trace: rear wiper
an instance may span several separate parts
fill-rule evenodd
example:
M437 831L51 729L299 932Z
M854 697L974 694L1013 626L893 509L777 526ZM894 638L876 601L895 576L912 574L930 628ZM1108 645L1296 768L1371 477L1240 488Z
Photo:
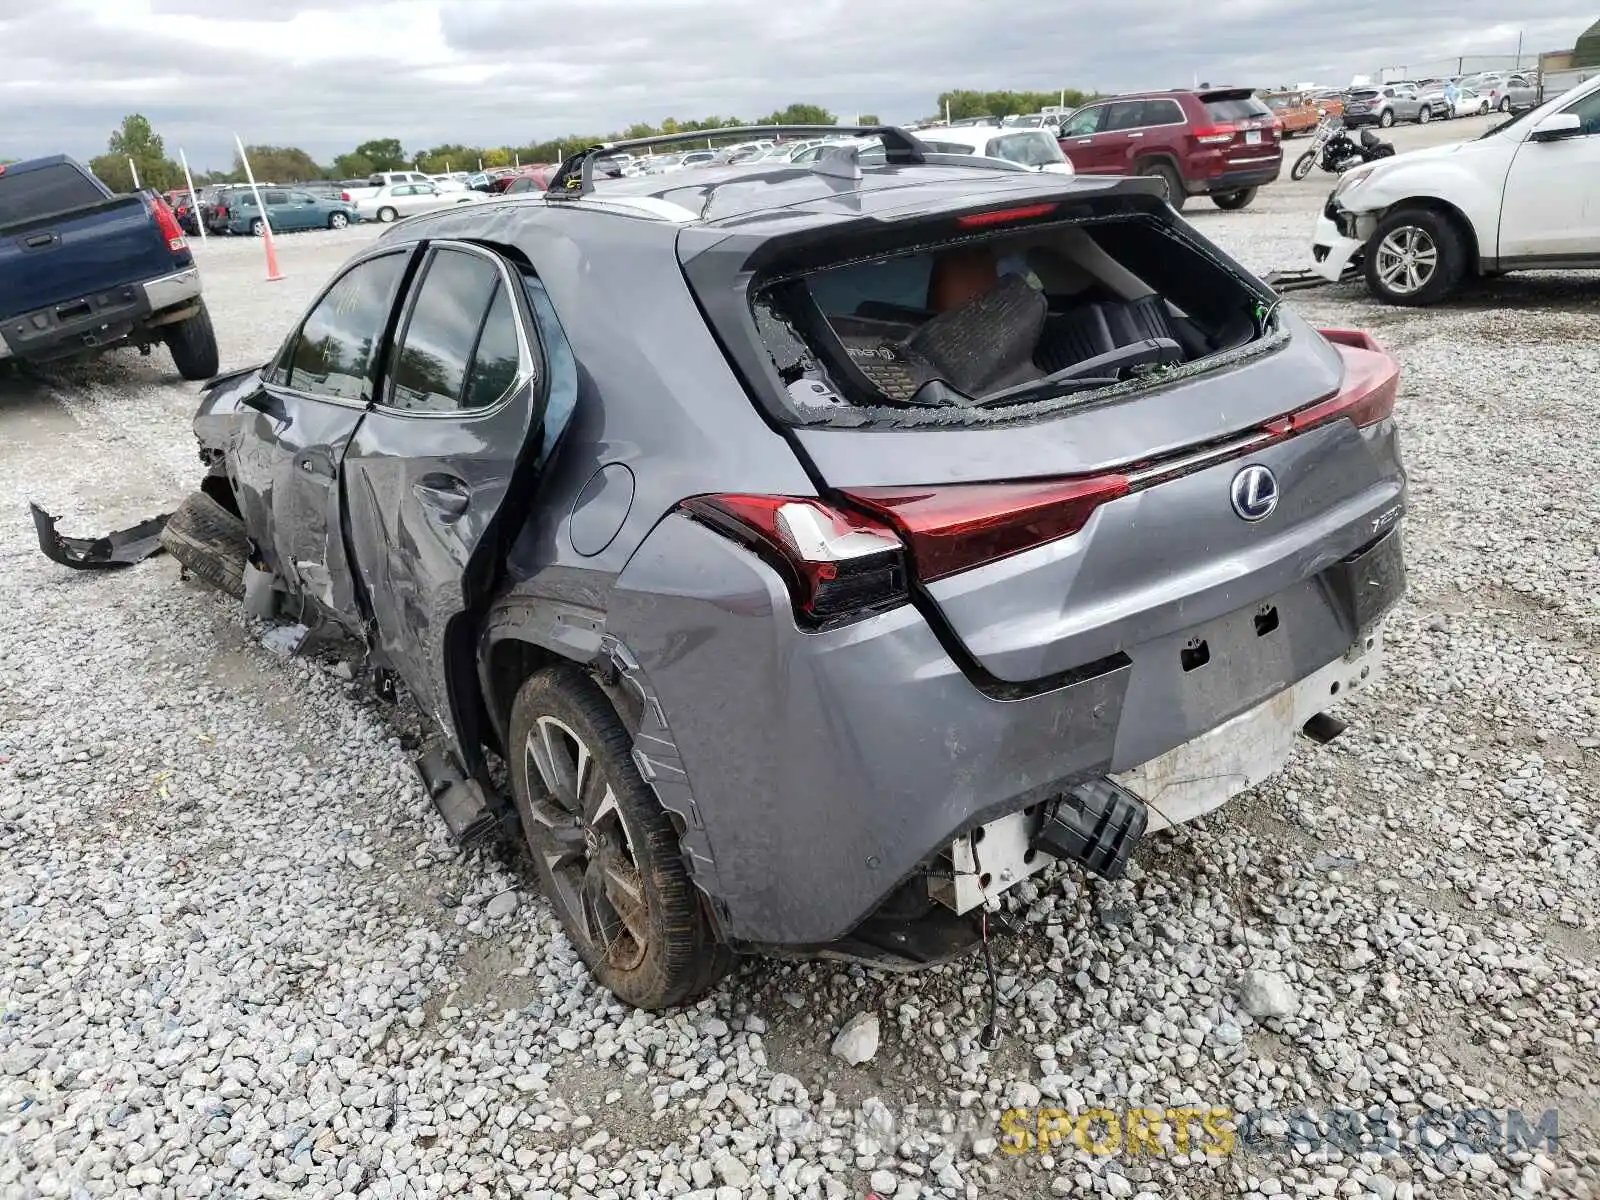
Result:
M973 404L979 408L1004 403L1021 403L1032 399L1121 383L1120 372L1137 368L1173 365L1184 362L1184 353L1179 343L1169 338L1160 337L1141 340L1089 358L1035 380L1005 388L977 399Z

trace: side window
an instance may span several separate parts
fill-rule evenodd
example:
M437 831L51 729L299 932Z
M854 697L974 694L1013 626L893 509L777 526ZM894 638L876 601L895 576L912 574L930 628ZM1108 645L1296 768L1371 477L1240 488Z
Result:
M492 406L508 391L518 376L521 356L518 328L518 316L514 302L502 282L496 286L473 356L462 404L465 410Z
M263 194L263 200L265 204L269 206L282 205L287 203L288 197L287 193L282 191L268 191Z
M546 406L544 416L544 438L540 459L547 458L553 451L576 406L578 395L578 375L575 356L565 335L544 284L535 275L523 274L524 291L538 330L543 366L546 376Z
M293 203L302 204L307 204L312 202L312 197L309 193L299 192L289 194Z
M1098 131L1108 106L1102 105L1078 110L1061 128L1061 137L1078 137L1092 135Z
M1585 136L1593 136L1600 135L1600 91L1591 91L1587 96L1565 109L1564 112L1577 114L1582 122L1582 131Z
M1115 102L1108 106L1108 115L1101 131L1121 131L1139 128L1143 125L1144 103L1139 101Z
M351 269L329 290L308 316L289 351L281 382L299 391L363 403L371 398L371 378L374 352L386 325L408 254L394 253L364 262Z
M1146 126L1175 125L1185 123L1184 112L1177 102L1169 99L1145 100L1141 117L1141 125Z
M435 249L418 285L398 348L386 405L410 412L448 412L461 408L469 370L490 306L500 282L500 272L493 262L477 254L449 249Z

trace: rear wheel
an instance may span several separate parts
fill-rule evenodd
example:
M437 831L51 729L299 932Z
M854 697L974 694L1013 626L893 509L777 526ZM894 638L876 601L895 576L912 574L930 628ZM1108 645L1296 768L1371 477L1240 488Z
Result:
M1386 128L1392 127L1395 122L1395 117L1392 109L1385 109L1381 114L1379 118L1378 123L1381 127Z
M1501 98L1497 107L1499 112L1504 113L1509 112L1511 106L1509 96L1508 95Z
M577 667L562 665L535 672L520 686L509 723L508 754L514 799L542 887L579 954L597 981L630 1006L654 1010L689 1003L705 993L733 966L733 954L716 941L687 872L674 825L632 762L631 738L598 685Z
M256 218L251 220L249 228L251 235L258 237L263 236L265 231L265 223L261 218Z
M1392 304L1418 306L1437 303L1455 290L1467 268L1467 249L1459 231L1450 219L1435 211L1415 208L1398 210L1382 221L1368 242L1363 270L1370 291L1378 298Z
M245 592L243 571L251 549L242 520L203 491L190 494L168 520L161 535L162 547L194 576L233 597L243 599Z
M1257 194L1258 188L1247 188L1236 191L1213 194L1211 198L1214 204L1220 209L1228 211L1236 211L1247 207L1253 200Z
M377 219L382 223L390 223L396 220L398 213L393 207L383 207L378 210Z
M1418 119L1418 124L1426 124L1431 120L1432 116L1431 109L1425 105L1419 110Z
M1161 179L1165 188L1165 199L1174 210L1181 210L1187 198L1181 177L1173 167L1165 163L1146 164L1139 169L1138 174Z
M196 313L190 317L167 326L164 333L164 339L180 376L188 381L202 381L213 377L219 372L219 352L213 327L203 299Z
M1297 158L1291 169L1291 178L1296 181L1302 180L1308 176L1315 164L1316 155L1314 150L1307 150Z
M329 222L329 228L335 230L344 229L348 224L348 218L343 212L336 212L330 215Z

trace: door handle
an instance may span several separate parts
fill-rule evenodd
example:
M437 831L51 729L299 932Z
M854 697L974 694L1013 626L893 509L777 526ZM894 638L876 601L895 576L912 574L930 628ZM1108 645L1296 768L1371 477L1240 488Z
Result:
M441 474L430 474L424 476L413 485L413 491L423 505L448 518L458 517L465 512L470 502L470 493L465 481L453 476Z
M1091 139L1087 137L1078 140L1076 144L1081 145L1088 145L1091 143Z
M1130 132L1127 136L1130 138L1139 138L1143 136L1142 132Z

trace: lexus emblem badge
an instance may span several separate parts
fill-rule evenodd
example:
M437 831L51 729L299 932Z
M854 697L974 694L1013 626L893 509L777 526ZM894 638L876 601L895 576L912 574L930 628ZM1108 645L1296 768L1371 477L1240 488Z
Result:
M1255 522L1265 519L1276 509L1280 496L1278 480L1272 471L1264 465L1253 464L1243 468L1234 476L1231 486L1231 503L1236 514L1245 521Z

